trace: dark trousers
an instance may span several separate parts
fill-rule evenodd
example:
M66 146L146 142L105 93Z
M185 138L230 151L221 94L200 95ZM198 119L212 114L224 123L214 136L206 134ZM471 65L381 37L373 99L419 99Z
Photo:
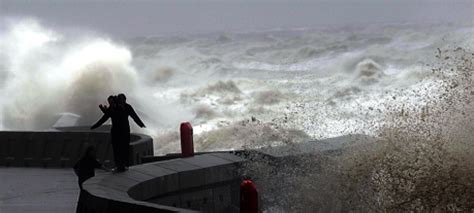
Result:
M91 211L87 209L87 202L88 196L90 200L90 193L82 189L80 191L79 197L76 208L76 213L87 213Z
M124 169L125 167L130 165L129 160L130 156L129 155L130 150L129 146L130 140L130 133L126 134L118 134L112 135L112 146L114 154L114 160L116 165L118 169Z

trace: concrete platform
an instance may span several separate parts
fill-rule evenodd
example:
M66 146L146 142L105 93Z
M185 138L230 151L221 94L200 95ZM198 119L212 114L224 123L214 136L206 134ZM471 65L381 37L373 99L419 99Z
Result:
M241 177L239 173L239 165L247 160L229 153L209 153L185 158L179 158L163 161L148 163L130 167L128 171L116 174L108 173L97 176L88 180L83 184L83 188L88 194L81 198L85 208L84 212L182 212L238 212L239 198L239 188L241 181Z
M88 193L80 198L86 203L84 212L194 212L198 211L209 212L238 212L240 176L239 172L240 164L248 161L259 160L258 158L254 159L252 155L262 156L274 160L274 164L278 169L278 162L284 162L287 167L289 158L292 162L305 161L304 156L310 156L316 154L337 154L347 148L368 145L373 142L374 138L362 135L349 135L328 139L278 147L266 148L259 150L225 153L208 153L192 157L171 159L132 166L127 172L116 174L106 173L96 169L96 177L92 178L84 183L84 188ZM74 212L79 198L79 190L76 177L72 169L14 168L0 167L0 213L21 212Z
M54 169L32 168L0 168L0 213L56 213L62 213L75 212L76 204L78 200L79 190L77 183L77 178L72 169ZM96 174L103 173L96 170Z

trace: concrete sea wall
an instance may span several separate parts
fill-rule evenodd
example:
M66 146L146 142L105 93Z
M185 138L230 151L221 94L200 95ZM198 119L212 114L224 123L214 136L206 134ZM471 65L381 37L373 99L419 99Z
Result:
M243 163L251 163L256 160L263 160L271 162L277 169L279 165L288 166L290 162L297 163L309 156L327 154L337 154L350 147L369 145L375 141L371 137L360 135L349 135L317 141L312 141L288 146L263 148L259 150L199 153L194 156L183 158L178 154L171 154L164 156L153 156L153 142L149 136L138 134L132 134L130 160L132 164L128 171L121 173L102 173L86 181L83 185L84 190L80 194L78 212L89 213L112 212L139 212L143 213L154 212L225 212L230 213L239 212L241 174L240 170ZM67 129L61 131L45 132L0 132L0 166L21 167L71 167L78 159L87 146L92 145L97 146L97 154L100 161L106 164L112 162L113 155L108 133L103 131L97 132Z
M239 212L239 187L241 180L238 169L245 160L235 155L228 153L211 153L199 154L192 157L182 158L178 155L154 162L145 163L141 160L160 160L153 157L153 141L149 136L138 134L132 134L130 160L132 165L127 172L114 174L110 173L100 174L86 181L83 185L84 190L80 193L79 204L79 212L195 212L199 211L208 212ZM19 167L70 168L75 164L85 149L90 145L96 146L98 160L105 164L113 164L113 153L109 138L109 133L105 131L86 131L82 129L64 129L60 131L0 131L0 167Z
M39 131L35 132L27 131L0 131L0 166L11 167L72 167L84 151L88 145L92 145L96 147L97 157L100 162L112 166L113 164L113 153L108 132L74 131ZM140 164L142 157L153 155L153 140L148 136L140 134L132 134L130 146L131 146L130 161L131 165Z
M127 172L115 174L110 173L94 177L86 181L83 186L84 191L81 197L81 202L80 212L154 212L193 212L197 211L208 212L239 212L239 187L241 180L238 168L245 160L235 155L227 153L209 153L186 158L180 158L132 166Z

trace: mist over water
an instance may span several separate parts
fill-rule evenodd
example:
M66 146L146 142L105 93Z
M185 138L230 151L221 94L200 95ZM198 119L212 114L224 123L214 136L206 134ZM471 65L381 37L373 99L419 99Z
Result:
M473 208L473 137L473 73L474 28L470 25L372 25L359 28L339 28L279 30L255 32L143 37L120 41L87 33L71 33L54 30L33 20L21 20L9 24L0 36L2 46L0 72L0 128L10 130L42 130L51 128L62 113L72 113L80 117L78 125L90 125L101 116L98 104L104 104L108 95L123 92L147 125L147 129L133 129L153 136L155 143L155 155L179 151L179 123L189 120L194 126L196 151L246 149L293 144L304 141L357 133L367 134L377 139L375 143L350 150L339 156L309 156L276 168L264 161L249 166L246 172L257 180L257 186L262 189L263 209L268 212L309 211L336 211L340 209L351 209L356 211L437 210L457 211ZM286 192L276 196L274 190Z

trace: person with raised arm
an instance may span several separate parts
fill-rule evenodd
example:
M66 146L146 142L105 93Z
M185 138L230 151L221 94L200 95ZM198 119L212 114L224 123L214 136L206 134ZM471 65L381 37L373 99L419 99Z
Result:
M98 106L104 114L90 129L94 129L100 126L110 118L112 119L111 138L113 148L114 152L114 159L117 167L116 172L124 172L129 165L130 157L130 150L129 146L130 140L130 127L128 119L129 115L140 127L145 128L145 126L134 110L132 106L126 103L126 98L124 94L120 94L117 96L109 96L108 100L109 104L109 107L101 105Z

